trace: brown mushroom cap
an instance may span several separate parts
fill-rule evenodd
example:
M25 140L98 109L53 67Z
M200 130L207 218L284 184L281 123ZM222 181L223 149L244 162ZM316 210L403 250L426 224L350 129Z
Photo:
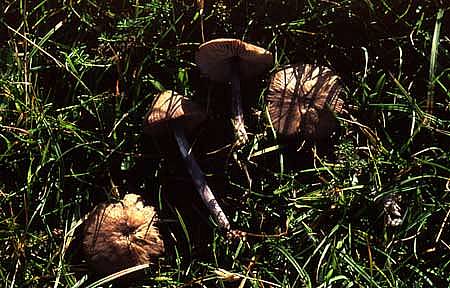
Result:
M86 221L84 230L83 249L88 265L97 273L101 275L108 275L121 270L143 264L151 263L160 255L164 252L164 245L163 241L160 237L158 228L155 225L158 219L154 207L144 205L139 195L133 194L127 194L121 202L110 204L103 203L97 206L91 213Z
M301 131L310 136L320 138L328 136L328 132L332 129L333 123L332 111L339 112L342 110L343 102L338 96L342 90L338 76L334 74L332 70L326 67L307 64L300 64L302 65L291 66L275 73L271 80L267 97L269 113L274 129L282 135L291 136Z
M167 130L167 124L171 121L179 121L187 131L191 130L200 124L207 117L199 106L188 98L178 94L170 89L157 95L145 117L144 124L144 132L154 135L159 134L166 130Z
M238 39L233 39L222 38L218 39L212 40L201 45L196 53L196 62L202 72L203 73L208 75L211 80L220 82L224 82L230 80L232 73L232 66L231 64L234 59L239 59L240 77L245 78L251 78L261 73L272 65L273 59L271 52L259 47L242 41Z

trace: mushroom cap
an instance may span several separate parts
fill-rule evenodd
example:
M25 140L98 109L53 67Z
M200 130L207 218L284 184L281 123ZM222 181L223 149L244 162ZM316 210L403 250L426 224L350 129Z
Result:
M274 129L282 135L291 136L299 132L303 132L307 135L317 138L323 138L329 135L329 131L332 130L333 123L327 124L327 122L333 122L332 111L339 113L342 109L344 104L343 100L338 97L342 89L339 78L330 68L308 64L299 64L301 65L290 66L275 73L272 78L269 87L267 98L269 113Z
M207 74L212 81L225 82L231 79L232 71L232 61L239 61L239 65L240 77L245 78L249 78L254 77L270 67L273 61L272 53L262 48L237 39L220 38L220 39L211 40L199 46L199 48L195 56L197 65L198 65L202 73Z
M97 206L90 214L85 223L83 243L82 242L83 251L89 266L97 273L101 275L108 275L121 270L143 264L152 263L154 259L164 252L164 245L163 241L160 237L158 228L154 225L158 220L156 212L153 207L144 205L139 195L133 194L127 194L121 202L109 204L103 203Z
M166 91L159 93L155 98L150 108L145 117L144 124L144 132L151 135L161 134L167 130L169 122L174 121L179 121L187 131L191 130L197 126L206 119L206 116L202 109L194 102L190 100L190 99L170 90L166 90Z

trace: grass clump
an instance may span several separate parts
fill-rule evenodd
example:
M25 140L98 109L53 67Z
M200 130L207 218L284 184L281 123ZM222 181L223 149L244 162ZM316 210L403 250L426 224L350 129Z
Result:
M67 287L111 285L108 280L95 283L80 255L78 231L85 214L98 203L130 193L140 194L159 210L162 234L168 246L158 270L146 269L148 276L142 287L232 286L253 287L446 287L450 281L450 240L448 232L450 208L450 137L449 9L438 1L388 3L384 1L227 1L205 2L202 18L194 1L101 2L77 1L63 4L45 0L8 2L1 5L0 28L0 237L0 281L4 287ZM300 62L320 64L333 68L342 78L347 112L338 116L341 132L323 142L281 139L274 134L266 116L265 96L269 74L242 87L250 142L239 150L233 150L228 108L227 85L209 83L195 66L194 54L202 39L202 30L206 40L222 37L234 37L268 48L275 56L275 67ZM246 240L228 241L213 225L176 153L161 153L175 143L157 143L142 134L142 120L155 94L165 89L171 89L190 97L208 110L209 120L192 137L193 148L213 190L235 227L252 233ZM392 215L388 201L394 201L401 209L401 223L394 227L387 225Z

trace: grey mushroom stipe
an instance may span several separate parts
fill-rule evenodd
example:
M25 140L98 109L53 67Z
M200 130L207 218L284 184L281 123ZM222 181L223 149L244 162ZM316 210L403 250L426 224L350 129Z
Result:
M226 216L208 185L203 172L200 168L191 152L188 142L185 136L185 129L191 130L204 120L205 116L197 105L188 99L172 91L166 91L159 94L156 98L145 118L146 126L145 132L149 134L160 134L170 129L177 143L179 150L187 168L193 180L194 184L204 203L217 222L220 228L228 231L230 228L230 224Z
M233 59L232 68L231 82L232 104L232 123L236 139L237 139L237 145L245 144L248 140L248 136L247 132L245 128L244 118L242 106L241 92L240 81L240 76L239 65L236 59Z
M184 129L179 123L174 122L170 124L172 129L182 157L185 162L187 169L191 176L193 180L194 184L202 199L204 203L207 207L218 223L218 225L221 229L228 230L230 229L230 224L225 214L220 206L211 190L206 181L204 172L200 168L188 147L189 147L188 142L185 136Z
M211 80L221 82L231 82L232 98L232 118L231 120L237 145L239 146L248 142L248 135L245 126L242 105L240 81L242 79L254 77L270 67L273 61L272 53L264 49L237 39L220 38L209 41L201 45L196 54L196 62L202 73L206 74Z

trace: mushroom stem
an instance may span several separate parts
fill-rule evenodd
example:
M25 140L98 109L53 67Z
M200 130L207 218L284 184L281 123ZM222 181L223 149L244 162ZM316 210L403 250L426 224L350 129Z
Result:
M172 122L171 124L174 135L183 159L190 174L193 180L194 184L202 199L204 203L207 207L218 223L220 228L226 230L230 230L230 224L225 214L222 209L219 205L215 197L207 183L203 172L200 168L191 152L189 148L188 142L185 136L183 128L181 124L176 122Z
M248 139L248 136L245 128L241 96L240 81L239 64L236 59L232 64L231 82L232 104L232 123L237 143L239 145L246 143Z

